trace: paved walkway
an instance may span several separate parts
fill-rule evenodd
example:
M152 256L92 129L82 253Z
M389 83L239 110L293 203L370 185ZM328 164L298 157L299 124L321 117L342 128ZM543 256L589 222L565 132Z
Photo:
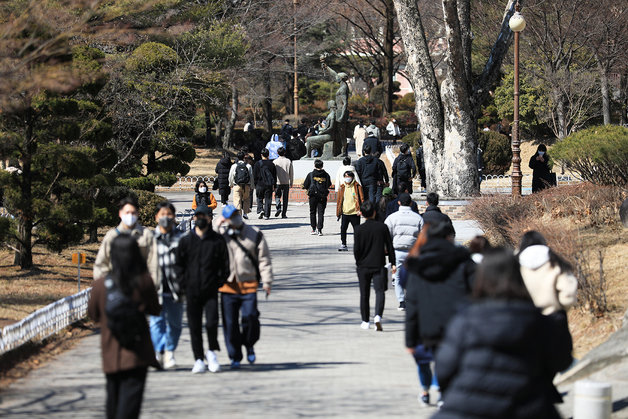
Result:
M262 337L255 349L259 360L254 366L244 365L240 371L229 371L226 351L218 353L224 372L193 375L189 372L193 363L188 330L185 326L177 353L180 368L174 371L149 373L142 414L145 418L227 417L232 418L269 417L430 417L436 408L420 408L417 401L418 381L414 362L403 348L403 312L398 312L393 290L388 291L382 332L360 330L359 295L352 252L338 252L339 226L335 218L335 205L328 205L323 237L310 236L308 206L294 205L289 208L288 219L251 220L252 224L261 226L270 244L275 276L273 292L269 299L260 298ZM83 418L104 416L104 378L100 366L99 335L86 337L75 349L65 353L0 394L0 416L38 418ZM458 241L466 241L478 232L471 222L457 222ZM191 194L169 194L180 210Z

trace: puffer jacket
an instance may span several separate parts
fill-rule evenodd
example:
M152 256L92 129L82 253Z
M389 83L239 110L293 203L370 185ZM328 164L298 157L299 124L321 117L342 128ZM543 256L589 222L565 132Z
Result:
M446 335L436 354L436 372L443 396L444 405L434 418L469 418L473 419L498 418L560 418L553 405L557 393L551 382L555 374L571 364L572 343L566 321L557 322L542 314L530 301L517 300L513 301L484 300L469 307L455 316L448 327Z
M400 206L398 211L392 214L385 219L385 223L389 229L393 242L394 249L406 251L412 247L416 240L420 231L423 226L423 220L421 216L413 211L410 206Z
M233 163L229 157L223 157L217 164L215 170L218 176L218 181L219 189L229 189L229 175L231 167Z

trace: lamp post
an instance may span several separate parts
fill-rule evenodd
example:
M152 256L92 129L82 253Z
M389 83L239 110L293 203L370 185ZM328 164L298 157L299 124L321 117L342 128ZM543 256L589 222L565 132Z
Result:
M296 12L298 0L293 0L293 14L294 24L293 28L294 32L294 75L293 98L294 102L293 103L295 119L295 126L298 125L299 102L298 91L298 82L297 49L297 21Z
M522 179L520 149L519 124L519 37L520 33L525 28L526 24L524 17L520 12L519 0L515 5L515 12L509 21L509 25L514 34L514 111L512 135L512 149L513 155L512 162L513 166L511 178L512 180L512 196L522 196Z

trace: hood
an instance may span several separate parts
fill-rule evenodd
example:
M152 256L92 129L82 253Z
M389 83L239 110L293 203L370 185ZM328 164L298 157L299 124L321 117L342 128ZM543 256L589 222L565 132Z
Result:
M463 262L470 260L470 255L467 249L456 245L445 239L438 238L429 240L421 249L418 258L411 258L407 260L408 268L420 276L425 280L432 282L443 281Z
M278 134L273 134L271 137L271 141L274 142L279 142L279 138Z
M518 257L521 266L534 270L537 269L549 261L549 247L542 245L534 245L528 247L519 253Z
M473 304L464 315L468 320L466 337L470 340L469 345L474 346L490 346L498 350L502 349L506 351L513 347L520 351L522 347L530 347L530 342L534 341L541 316L539 310L535 308L532 302L520 301L486 300Z
M442 213L442 212L438 206L434 206L430 205L431 206L427 206L425 212L432 211L439 212L437 213Z
M367 155L362 158L368 163L370 163L377 158L371 154Z

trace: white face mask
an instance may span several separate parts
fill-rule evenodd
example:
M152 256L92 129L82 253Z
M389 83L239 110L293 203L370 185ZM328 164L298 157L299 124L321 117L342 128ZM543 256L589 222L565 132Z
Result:
M121 220L123 224L130 228L134 226L137 223L138 217L137 215L130 213L126 213L121 216Z
M207 192L207 188L205 187L200 187L199 190L200 193L204 193Z
M543 156L545 153L546 152L540 151L538 151L539 156Z
M349 184L350 183L353 181L353 178L349 177L345 177L345 179L344 177L345 183Z

